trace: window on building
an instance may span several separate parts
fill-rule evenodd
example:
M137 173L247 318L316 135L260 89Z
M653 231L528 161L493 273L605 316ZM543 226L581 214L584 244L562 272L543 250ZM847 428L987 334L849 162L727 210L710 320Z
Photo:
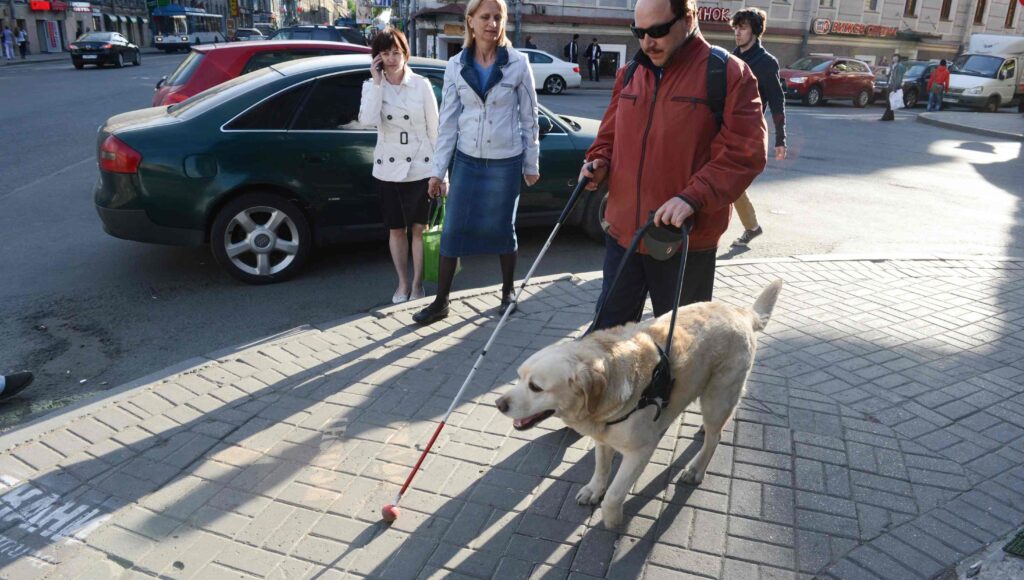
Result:
M1004 23L1004 28L1010 29L1014 28L1014 21L1015 13L1017 2L1010 1L1006 16Z
M878 12L878 0L866 0L866 10L870 12Z
M834 6L834 0L819 0L819 7L828 8L833 8Z
M916 14L917 0L905 0L904 13L904 17L915 17Z
M973 23L977 25L983 24L987 0L978 0L978 1L974 17Z
M951 10L952 6L952 0L943 0L942 2L940 14L940 20L945 21L950 21Z

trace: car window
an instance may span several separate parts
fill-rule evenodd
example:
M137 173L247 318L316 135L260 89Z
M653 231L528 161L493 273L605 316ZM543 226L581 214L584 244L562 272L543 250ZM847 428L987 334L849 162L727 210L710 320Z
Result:
M192 50L190 53L166 80L165 86L180 86L186 84L193 74L199 67L206 55Z
M111 33L88 33L78 38L76 42L109 42L114 35Z
M1004 79L1011 79L1015 78L1015 61L1010 58L1003 66L1001 70L1003 80Z
M553 63L553 59L543 54L531 52L530 55L530 62L533 63L544 64L548 64Z
M167 112L173 116L187 119L195 117L215 107L240 95L283 77L283 75L272 68L268 67L222 83L191 97L180 103L168 106Z
M923 75L927 66L923 64L918 64L909 68L905 74L906 77L918 77Z
M291 88L260 103L233 120L225 127L229 130L283 130L287 129L296 111L313 84L312 82L306 82L299 86Z
M312 40L329 41L337 41L338 39L337 35L332 30L326 29L314 29L312 35Z
M308 40L312 39L312 30L296 29L282 29L275 33L272 38L274 40Z
M358 125L358 116L363 82L369 78L369 73L357 73L341 74L320 79L313 90L292 126L292 130L360 130L369 129Z
M343 39L344 40L350 43L362 45L366 45L366 40L361 33L355 30L349 29L338 29Z
M281 50L279 51L271 51L261 52L253 55L243 68L241 74L245 74L257 70L276 64L293 60L323 55L325 52L317 50Z

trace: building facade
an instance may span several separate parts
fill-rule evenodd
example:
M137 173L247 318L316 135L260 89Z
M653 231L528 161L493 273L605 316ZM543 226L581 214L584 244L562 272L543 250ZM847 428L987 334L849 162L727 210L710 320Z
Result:
M95 0L90 2L57 0L9 0L0 6L0 18L4 25L25 30L28 35L30 53L50 52L55 53L66 51L69 44L84 33L92 31L117 31L138 45L147 45L151 38L148 28L148 15L145 0Z
M784 65L810 53L860 57L874 64L886 61L895 53L907 58L949 58L962 51L972 33L1024 35L1024 6L1017 0L763 0L749 1L711 0L698 3L702 34L712 43L731 48L734 43L729 21L734 12L747 6L759 7L768 13L768 26L762 42ZM528 34L538 47L562 58L564 46L578 33L580 55L595 37L606 55L601 65L607 74L622 64L640 47L629 31L635 0L536 0L517 2L512 0L509 6L509 36L520 47ZM464 27L464 2L440 3L427 0L415 14L416 53L445 59L460 51Z

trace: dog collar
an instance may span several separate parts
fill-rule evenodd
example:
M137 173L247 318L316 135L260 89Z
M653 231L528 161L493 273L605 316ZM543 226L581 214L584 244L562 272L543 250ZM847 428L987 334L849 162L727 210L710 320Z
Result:
M657 421L660 417L661 413L668 404L671 391L674 381L671 375L669 359L664 350L660 346L655 345L659 353L659 361L652 372L651 380L643 392L636 406L621 418L606 422L606 426L611 426L626 421L633 413L650 405L655 405L656 411L652 421Z

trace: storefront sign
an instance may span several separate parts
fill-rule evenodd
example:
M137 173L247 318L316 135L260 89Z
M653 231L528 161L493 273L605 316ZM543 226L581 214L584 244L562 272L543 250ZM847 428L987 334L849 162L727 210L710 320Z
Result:
M445 24L443 30L444 34L448 36L463 36L465 31L464 25L458 24Z
M58 12L62 12L67 11L70 7L67 1L61 0L51 0L51 11Z
M698 8L698 20L704 22L727 22L731 21L731 9L726 8L710 7L704 6Z
M238 0L230 0L229 3L230 15L236 17L239 15Z
M881 38L890 37L896 37L898 30L896 27L891 27L869 24L839 21L835 21L821 18L813 21L812 26L812 30L815 34L822 35L832 35L863 36Z
M57 22L52 20L44 21L44 42L43 47L46 52L53 53L61 52L61 45Z
M73 12L80 13L91 13L92 9L91 4L87 2L71 2L71 5Z
M30 11L50 11L50 2L46 0L30 0Z

